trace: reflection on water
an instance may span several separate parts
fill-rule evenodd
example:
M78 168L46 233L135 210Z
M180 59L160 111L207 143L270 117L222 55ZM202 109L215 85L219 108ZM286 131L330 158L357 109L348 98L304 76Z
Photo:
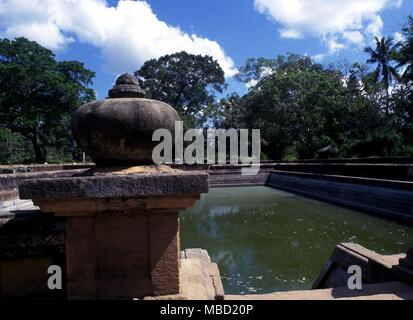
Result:
M393 254L407 251L408 247L413 245L413 228L370 216L365 214L266 187L243 187L237 188L212 189L197 202L195 206L181 214L181 248L202 248L207 249L213 261L218 263L226 293L231 294L254 294L288 290L310 289L336 245L342 242L354 242L383 254Z

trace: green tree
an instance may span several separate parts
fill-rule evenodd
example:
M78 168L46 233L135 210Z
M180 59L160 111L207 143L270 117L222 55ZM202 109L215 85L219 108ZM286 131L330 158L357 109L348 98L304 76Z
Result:
M146 92L148 97L168 103L178 111L183 119L187 127L201 127L206 119L206 115L205 110L214 103L213 91L222 92L223 87L225 82L224 73L218 63L212 57L208 56L195 55L184 52L180 52L147 61L139 70L134 73L141 86Z
M263 141L263 151L272 159L282 159L369 156L381 156L397 154L401 144L398 120L394 115L386 115L381 105L382 87L376 80L374 74L368 72L367 67L359 64L340 66L332 65L326 68L314 62L308 57L289 54L270 61L263 59L250 59L245 67L240 68L239 79L246 82L257 81L244 97L231 96L221 103L222 115L220 123L225 127L242 122L247 128L260 128ZM256 70L266 70L264 73Z
M375 77L372 73L368 73L367 67L357 63L352 65L350 69L342 72L345 76L346 81L345 86L345 93L346 105L349 109L348 115L342 119L345 133L339 147L339 157L351 157L386 156L394 155L398 149L400 144L400 136L397 131L396 122L393 115L383 112L381 96L382 94L381 85L377 82Z
M409 15L407 22L402 29L403 38L397 58L399 68L403 71L400 82L396 90L392 96L393 103L395 104L395 109L399 122L403 136L404 142L404 154L413 156L413 17Z
M365 48L365 52L371 57L367 61L368 64L377 64L374 74L378 82L381 82L385 91L386 97L390 95L389 91L390 86L395 79L399 79L399 75L397 71L397 67L393 63L397 55L397 51L400 43L394 44L392 37L378 39L380 38L375 37L376 46L374 49L370 47Z
M245 65L240 68L238 74L234 77L240 81L252 85L256 84L260 81L276 72L310 71L317 71L322 70L322 66L313 62L309 57L291 53L290 53L285 56L281 54L274 59L269 59L261 57L257 58L251 58L247 60Z
M400 46L400 50L397 56L397 59L399 63L399 67L405 67L405 69L402 78L405 82L409 82L413 81L413 16L408 16L408 22L404 25L402 29L402 33L404 38Z
M86 69L82 63L75 61L68 61L56 62L53 52L26 38L17 38L14 40L0 39L0 127L7 128L12 132L18 133L30 140L35 154L36 161L42 163L46 161L46 153L47 147L63 147L73 143L70 134L70 113L80 105L94 99L95 95L93 90L89 88L95 75L92 71Z
M213 127L221 129L242 128L246 128L245 109L245 105L243 97L242 97L236 93L233 93L222 99L217 103L210 106L207 110L207 115L209 119L211 119Z
M245 65L240 68L238 73L235 77L237 80L246 83L253 83L263 79L265 77L272 74L276 68L276 63L274 59L268 59L261 57L258 58L250 58L246 61Z
M247 81L256 80L256 85L252 86L240 105L245 109L245 115L244 122L248 128L260 128L264 142L263 151L273 159L282 159L290 153L300 158L311 158L323 153L331 153L335 149L335 145L343 132L342 119L347 111L347 107L344 103L344 87L340 73L330 70L324 70L321 65L314 63L310 58L293 54L286 56L279 56L270 63L266 60L256 59L254 64L250 59L245 68L241 68L240 79ZM250 65L256 70L262 69L267 70L264 76L258 72L253 72L252 75L258 75L258 78L251 78ZM271 72L267 71L270 64Z
M17 133L11 133L9 129L4 128L0 128L0 163L7 164L20 163L24 163L32 158L32 150L30 142L21 135Z

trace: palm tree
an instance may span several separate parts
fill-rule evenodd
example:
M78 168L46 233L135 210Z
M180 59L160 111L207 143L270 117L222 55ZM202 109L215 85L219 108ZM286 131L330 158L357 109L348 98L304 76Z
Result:
M401 67L405 69L402 78L406 83L413 80L413 16L409 16L407 24L403 27L402 31L404 39L404 41L402 41L397 59L399 63L398 67Z
M398 80L400 77L397 71L397 67L393 67L392 63L395 59L400 43L393 44L393 37L383 38L379 39L378 37L375 37L376 44L376 48L374 49L370 47L365 48L365 52L371 56L367 61L368 64L377 64L375 72L376 81L381 82L384 87L386 91L386 96L389 97L389 90L390 86L394 79Z

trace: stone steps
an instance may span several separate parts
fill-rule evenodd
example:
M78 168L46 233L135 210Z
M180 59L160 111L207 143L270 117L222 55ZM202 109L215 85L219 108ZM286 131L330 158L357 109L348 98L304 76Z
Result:
M263 186L266 182L272 170L273 169L261 169L257 175L242 175L241 169L216 169L209 171L210 179L210 186L213 187L221 186L219 187L234 186Z

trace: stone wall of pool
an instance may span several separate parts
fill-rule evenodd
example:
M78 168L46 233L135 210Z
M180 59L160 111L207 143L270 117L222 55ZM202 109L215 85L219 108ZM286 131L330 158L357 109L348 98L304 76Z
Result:
M286 191L351 208L377 216L408 224L413 224L413 183L408 181L400 181L343 176L316 174L297 172L274 171L269 175L266 185Z
M44 170L15 170L10 167L8 173L0 174L0 270L4 281L0 291L0 297L38 297L58 299L85 296L71 293L72 287L70 280L66 285L65 295L51 294L44 286L47 275L43 272L47 266L52 264L63 265L65 278L70 274L67 263L68 249L67 232L68 226L63 217L47 215L43 213L69 210L69 215L77 212L78 201L65 202L66 196L62 196L63 203L53 207L54 203L43 199L44 192L62 192L61 188L54 186L53 181L59 181L59 186L78 179L104 180L105 170L93 179L85 175L85 171L96 172L96 168L90 170L92 166L72 166L68 165ZM220 165L178 166L182 176L193 175L208 177L205 173L209 173L209 186L214 187L266 186L347 207L407 224L413 224L413 215L412 208L413 194L412 165L407 163L381 164L353 163L349 164L277 163L263 163L259 175L253 176L243 176L241 172L242 165ZM210 261L207 251L189 250L180 253L181 269L175 268L174 279L180 279L180 292L188 291L184 298L200 298L191 294L202 292L209 299L222 299L224 295L217 265ZM341 283L345 277L336 273L343 268L343 264L333 256L321 276L318 287L328 287L332 283ZM400 256L395 257L395 261L402 261L395 272L402 274L401 278L385 278L386 281L401 280L412 283L413 255L411 251L408 260ZM114 278L112 287L92 292L90 297L95 298L107 297L107 289L110 297L121 296L112 292L118 280ZM139 297L150 296L159 294L163 296L178 291L176 284L171 290L144 291L133 294ZM175 223L178 210L185 208L176 194L174 199L165 199L168 213L175 204L180 208L174 211ZM106 202L93 202L93 210L114 211ZM195 271L199 273L195 276L206 280L206 288L194 289L200 283L191 283ZM122 183L119 187L127 187L121 194L115 194L121 198L128 193L130 183ZM125 203L114 201L113 206L123 212ZM158 176L149 178L154 180L160 189L164 184ZM31 199L41 198L34 204L43 204L43 209L34 206ZM173 256L177 256L180 246L172 246ZM154 210L155 201L144 210ZM164 173L171 178L174 174L169 169ZM22 185L26 186L25 192L19 193L19 189ZM356 257L366 250L356 249ZM137 183L137 187L147 186L147 183ZM147 277L157 283L157 276ZM335 212L328 210L328 216L333 217ZM141 178L146 179L145 173L140 170ZM85 188L81 193L86 195L90 190ZM195 189L191 188L185 191L192 194ZM75 217L81 221L92 218ZM105 257L105 251L95 251ZM173 264L167 264L167 268L160 268L162 272ZM106 229L102 227L102 234L107 234ZM94 248L99 246L93 245L90 252L94 253ZM189 203L197 199L190 196ZM377 282L377 278L372 278L372 284ZM36 190L42 194L32 195ZM177 238L176 228L172 234ZM21 283L32 283L28 287ZM397 284L397 290L401 289L401 284ZM312 292L308 297L315 298ZM184 172L194 170L201 172ZM149 196L146 191L141 194ZM406 290L412 291L410 285ZM183 187L190 185L184 182ZM73 198L79 199L80 194ZM48 187L42 187L43 182ZM137 202L139 208L143 205ZM387 224L385 220L377 219ZM127 292L128 297L133 295Z
M413 165L408 163L379 163L379 159L375 159L374 163L342 162L333 163L313 162L287 163L266 163L261 165L260 173L255 176L242 176L241 171L241 165L232 165L210 166L206 169L210 175L210 187L247 186L267 186L312 198L343 206L380 217L407 224L413 225ZM395 162L408 162L399 160Z
M173 166L183 170L201 170L210 173L210 187L246 186L260 186L265 185L275 188L362 211L373 215L408 224L413 224L413 159L407 158L374 158L370 159L347 159L292 162L282 163L262 162L259 174L252 176L242 176L241 171L242 165L199 165L193 166L177 165ZM19 183L25 179L46 177L62 177L79 174L94 165L76 165L15 166L3 166L0 176L0 211L20 207L28 203L18 200L19 196L17 189Z

